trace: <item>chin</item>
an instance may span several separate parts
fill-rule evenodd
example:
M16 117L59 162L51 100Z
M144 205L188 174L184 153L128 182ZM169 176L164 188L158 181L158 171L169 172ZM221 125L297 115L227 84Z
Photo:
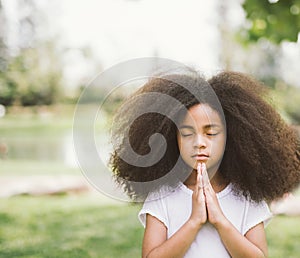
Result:
M198 161L195 163L194 164L192 167L193 169L197 170L198 164L199 163L203 163L206 165L207 171L210 167L208 163L207 162L207 161Z

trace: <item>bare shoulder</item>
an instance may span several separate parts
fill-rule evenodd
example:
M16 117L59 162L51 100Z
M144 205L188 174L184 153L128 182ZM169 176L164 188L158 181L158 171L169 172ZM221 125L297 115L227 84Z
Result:
M150 215L151 214L146 214L146 224L143 241L143 245L142 250L143 254L147 254L154 248L160 245L167 240L167 228L164 223L154 216Z

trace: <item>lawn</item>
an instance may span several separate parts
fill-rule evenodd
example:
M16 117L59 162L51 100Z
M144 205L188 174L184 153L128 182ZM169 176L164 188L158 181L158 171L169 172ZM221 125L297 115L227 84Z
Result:
M8 199L2 199L0 206L0 257L26 257L30 258L37 257L99 257L103 258L120 257L125 258L140 257L140 249L142 234L142 228L136 218L137 216L138 207L121 202L113 202L102 197L93 197L84 195L80 196L75 195L71 196L63 196L34 197L26 196L21 196Z
M300 258L300 217L295 217L279 216L275 217L267 227L267 237L269 248L269 258Z
M22 257L26 258L49 257L89 257L112 258L116 257L129 258L140 257L140 252L143 230L137 219L137 213L140 207L123 202L114 201L99 194L94 195L77 195L45 196L41 197L21 196L0 200L0 257ZM291 218L282 216L274 218L267 228L267 234L270 258L294 258L299 257L300 249L300 217Z

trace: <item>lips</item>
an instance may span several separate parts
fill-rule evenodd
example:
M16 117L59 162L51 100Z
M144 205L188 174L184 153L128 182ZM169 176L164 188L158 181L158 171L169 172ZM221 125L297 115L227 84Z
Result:
M209 155L205 154L196 154L191 157L195 158L197 160L203 161L208 159L209 157Z

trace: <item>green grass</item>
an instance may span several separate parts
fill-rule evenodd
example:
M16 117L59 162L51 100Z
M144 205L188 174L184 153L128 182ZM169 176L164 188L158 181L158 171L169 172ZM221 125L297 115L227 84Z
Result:
M70 257L74 258L79 257L101 257L105 258L120 257L125 258L140 257L140 250L142 235L142 228L137 219L137 215L138 207L130 205L126 203L108 201L102 198L83 196L29 197L24 196L1 200L0 209L0 226L1 230L0 239L0 257Z
M269 258L299 258L300 250L300 217L293 217L279 216L274 218L268 226L266 230L267 232L267 238L269 246Z
M16 257L28 258L51 257L83 257L112 258L116 257L129 258L140 257L143 229L137 219L137 214L140 207L126 203L115 201L99 194L97 195L72 195L35 197L21 196L1 200L0 205L0 256L9 258ZM279 216L273 219L267 228L267 236L269 247L269 258L294 258L299 257L300 249L300 218Z

